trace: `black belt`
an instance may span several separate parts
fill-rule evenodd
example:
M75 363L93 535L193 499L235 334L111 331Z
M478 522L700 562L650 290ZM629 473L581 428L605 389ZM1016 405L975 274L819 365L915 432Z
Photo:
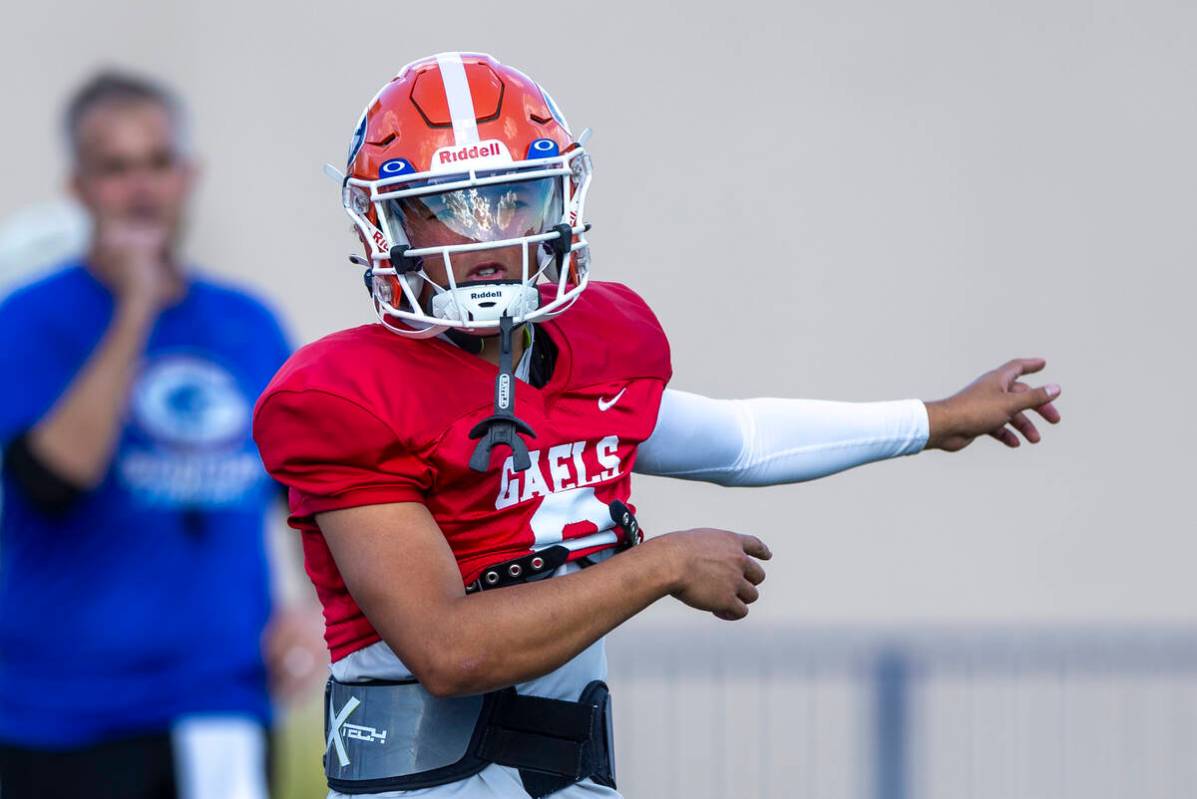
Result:
M549 576L569 559L570 549L561 545L554 545L524 556L487 567L473 582L465 586L466 594L542 579ZM608 505L613 522L625 533L616 551L622 551L641 542L641 533L638 522L629 508L622 501L616 500ZM592 564L586 557L577 561L582 568Z

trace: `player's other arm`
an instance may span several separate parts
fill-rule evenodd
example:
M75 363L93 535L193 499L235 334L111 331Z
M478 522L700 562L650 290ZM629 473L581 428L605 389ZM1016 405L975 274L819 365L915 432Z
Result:
M736 486L771 485L815 479L881 459L917 453L926 449L961 450L979 436L989 434L1012 448L1020 444L1011 426L1034 444L1042 437L1026 412L1032 410L1053 424L1061 418L1052 401L1061 394L1058 385L1033 388L1020 380L1021 376L1040 371L1046 364L1041 358L1017 359L987 373L956 394L944 400L855 403L792 399L717 400L674 390L665 391L655 431L639 450L635 471Z
M456 561L436 521L421 503L404 502L351 508L317 514L318 523L348 589L374 627L428 691L439 696L475 694L513 685L548 673L657 600L672 595L691 606L730 620L745 617L765 575L759 561L771 556L765 544L753 537L717 530L694 530L659 536L590 568L547 580L466 595Z

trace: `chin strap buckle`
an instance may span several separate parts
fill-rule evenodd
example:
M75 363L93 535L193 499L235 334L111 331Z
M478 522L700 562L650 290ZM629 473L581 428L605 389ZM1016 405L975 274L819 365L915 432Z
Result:
M561 267L564 259L570 252L572 248L573 229L568 223L561 223L553 226L552 230L557 233L557 237L550 240L550 245L557 259L557 267Z
M561 223L554 226L552 230L557 233L557 237L548 242L553 253L554 261L554 270L555 276L559 276L572 250L573 234L573 228L568 223Z
M470 459L470 468L479 472L486 472L489 467L491 451L497 445L507 446L512 452L514 471L526 471L531 465L528 447L518 434L522 433L535 439L536 435L529 425L514 415L515 383L512 349L512 318L505 313L500 319L500 355L499 372L496 378L494 413L474 426L469 433L470 439L480 439Z
M406 252L412 248L408 245L404 244L398 244L391 247L389 251L389 258L391 265L395 270L397 275L401 276L418 271L423 268L423 259L417 256L408 256Z

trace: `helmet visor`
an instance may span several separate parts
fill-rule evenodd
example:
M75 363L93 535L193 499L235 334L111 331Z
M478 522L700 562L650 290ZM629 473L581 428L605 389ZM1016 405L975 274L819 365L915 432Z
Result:
M438 247L498 241L545 233L561 221L563 210L560 179L545 177L536 179L487 185L387 201L387 210L392 222L400 224L412 248Z

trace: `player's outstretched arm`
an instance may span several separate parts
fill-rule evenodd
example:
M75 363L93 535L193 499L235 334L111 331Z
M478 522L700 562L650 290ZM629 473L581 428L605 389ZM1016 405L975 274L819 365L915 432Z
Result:
M757 537L704 528L659 536L586 569L551 579L466 595L456 561L436 521L421 503L392 503L319 513L317 521L348 589L373 626L427 690L438 696L474 694L506 687L545 674L562 665L623 622L664 596L672 595L691 606L729 620L745 617L765 574L759 562L772 556Z
M1046 364L1042 359L1016 359L986 374L950 398L938 401L837 402L801 399L714 399L668 388L664 393L655 430L639 449L635 470L640 473L705 481L730 486L765 486L812 480L883 459L915 454L929 448L953 451L961 449L979 435L990 434L1012 447L1020 444L1010 425L1035 444L1041 436L1025 412L1032 409L1049 422L1058 422L1061 416L1052 403L1061 391L1055 384L1034 388L1018 380L1021 376L1041 370Z

